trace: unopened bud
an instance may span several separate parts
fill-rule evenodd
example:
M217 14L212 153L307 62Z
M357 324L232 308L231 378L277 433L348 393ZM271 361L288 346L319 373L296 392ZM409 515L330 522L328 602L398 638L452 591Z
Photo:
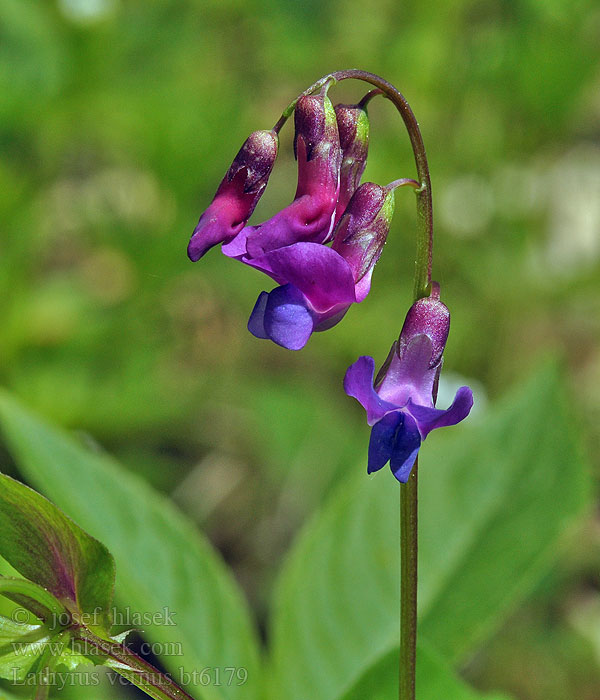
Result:
M366 108L362 105L349 105L339 104L335 106L335 111L339 134L342 157L340 172L340 186L336 211L336 221L341 218L352 196L359 186L362 175L366 166L368 153L369 131L369 122Z
M394 191L389 188L368 182L361 185L354 193L334 233L334 239L332 247L349 263L356 283L365 276L378 260L389 232L394 208Z
M197 261L214 245L231 241L246 224L254 210L266 186L277 156L278 146L278 137L274 131L255 131L249 136L236 156L230 168L219 186L211 204L201 216L188 245L188 255L192 261Z
M341 154L337 123L334 108L327 94L327 86L317 95L302 96L298 101L294 113L295 127L294 150L298 163L298 184L295 197L297 198L305 194L317 194L322 198L325 194L334 204L337 199Z

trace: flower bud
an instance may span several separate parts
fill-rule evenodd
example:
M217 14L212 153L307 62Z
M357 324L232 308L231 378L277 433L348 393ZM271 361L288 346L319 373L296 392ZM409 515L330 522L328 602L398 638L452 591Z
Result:
M353 194L347 207L335 230L332 249L339 253L350 265L355 282L359 282L372 270L380 255L389 232L394 208L394 188L384 187L368 182L362 184Z
M307 194L316 195L332 203L334 208L337 199L341 154L338 130L335 112L327 93L327 86L317 95L302 96L298 101L294 113L295 127L294 152L298 162L298 183L295 199Z
M211 204L201 216L188 245L188 255L193 262L197 261L215 244L231 241L245 226L256 206L266 186L277 156L278 146L278 135L273 131L254 131L244 143L218 188Z
M398 346L398 354L401 359L403 352L417 335L425 335L430 339L432 349L428 367L432 368L440 363L447 339L450 325L450 314L448 309L439 299L439 286L435 281L432 285L432 291L430 296L418 300L410 307L401 331Z
M358 187L367 162L369 135L369 122L366 108L360 104L354 105L339 104L335 106L335 111L339 134L342 157L340 172L340 186L336 211L336 224L342 216L352 196Z

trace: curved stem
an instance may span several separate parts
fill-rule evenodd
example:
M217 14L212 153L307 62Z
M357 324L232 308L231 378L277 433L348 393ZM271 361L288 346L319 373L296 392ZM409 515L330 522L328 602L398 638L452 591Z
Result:
M421 184L416 180L409 178L402 178L387 184L386 188L391 190L396 188L405 186L409 186L418 191L421 189Z
M414 113L404 96L391 84L379 76L365 71L353 69L332 73L332 77L338 82L345 79L356 79L365 81L375 86L396 106L403 120L409 135L414 155L417 172L417 178L422 187L417 192L417 204L418 224L414 296L415 300L428 295L430 290L433 249L433 211L430 176L426 153L420 129Z
M377 88L370 91L359 101L358 106L364 109L373 98L378 95L382 95L384 93L378 88Z

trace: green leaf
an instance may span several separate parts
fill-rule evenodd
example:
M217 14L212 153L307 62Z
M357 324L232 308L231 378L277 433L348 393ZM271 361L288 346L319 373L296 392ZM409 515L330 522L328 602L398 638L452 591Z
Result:
M154 646L153 650L173 677L207 700L257 698L259 683L258 644L245 601L224 565L203 536L169 501L152 490L143 480L128 472L107 456L86 450L61 431L51 427L29 413L3 392L0 396L0 421L8 443L24 474L92 533L108 545L116 560L118 574L116 592L119 602L128 606L115 621L143 629L145 636ZM242 672L228 685L227 676L220 686L213 682L217 667L223 677L226 669L246 669L248 680L237 686L237 679L246 675ZM195 680L184 674L196 674Z
M24 576L47 589L60 601L86 614L90 627L100 629L105 635L109 630L115 572L113 559L106 547L86 533L44 497L10 477L0 474L0 530L3 534L0 544L0 554Z
M416 684L419 700L492 700L492 696L481 694L472 689L456 677L453 672L432 649L424 645L419 645ZM397 648L385 655L369 668L352 688L342 696L339 700L388 700L395 697L398 692L398 665L399 649ZM500 696L494 694L494 700L501 700Z
M589 491L585 465L580 456L572 416L556 371L546 367L522 388L486 414L486 421L438 432L427 439L420 460L420 632L446 659L460 660L492 631L546 570L564 531L587 503ZM364 465L360 465L301 535L284 569L277 588L272 634L272 696L300 700L309 697L330 700L337 697L369 667L399 644L399 486L387 469L369 479L364 476Z
M14 681L22 681L44 653L47 643L52 639L48 629L40 625L19 624L7 618L0 617L0 677Z

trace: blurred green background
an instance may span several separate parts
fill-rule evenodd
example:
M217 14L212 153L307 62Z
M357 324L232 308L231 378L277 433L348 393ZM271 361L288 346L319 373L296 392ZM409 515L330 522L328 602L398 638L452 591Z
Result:
M259 291L271 288L267 278L212 251L198 264L189 263L185 251L189 235L240 145L252 130L272 127L284 107L314 80L333 70L355 67L381 74L405 93L420 121L432 171L436 220L434 275L453 316L440 403L444 408L455 385L468 382L477 390L479 412L552 353L564 359L574 406L598 477L600 436L600 5L592 0L456 0L411 4L387 0L332 2L121 0L1 0L0 17L0 379L29 406L59 424L82 433L166 492L201 525L234 569L263 625L273 577L297 528L366 451L368 432L361 409L342 393L344 369L362 353L381 363L399 330L411 297L415 220L412 192L398 190L392 234L375 273L372 293L333 330L313 336L303 353L292 353L250 336L245 324ZM579 543L464 671L474 686L506 690L522 700L600 699L600 520L591 516ZM372 134L367 179L382 183L415 175L412 157L400 119L388 102L375 100L370 108ZM289 124L273 176L253 220L260 221L290 201L296 186ZM350 80L331 91L333 101L357 101L368 88ZM549 405L548 428L560 431Z

